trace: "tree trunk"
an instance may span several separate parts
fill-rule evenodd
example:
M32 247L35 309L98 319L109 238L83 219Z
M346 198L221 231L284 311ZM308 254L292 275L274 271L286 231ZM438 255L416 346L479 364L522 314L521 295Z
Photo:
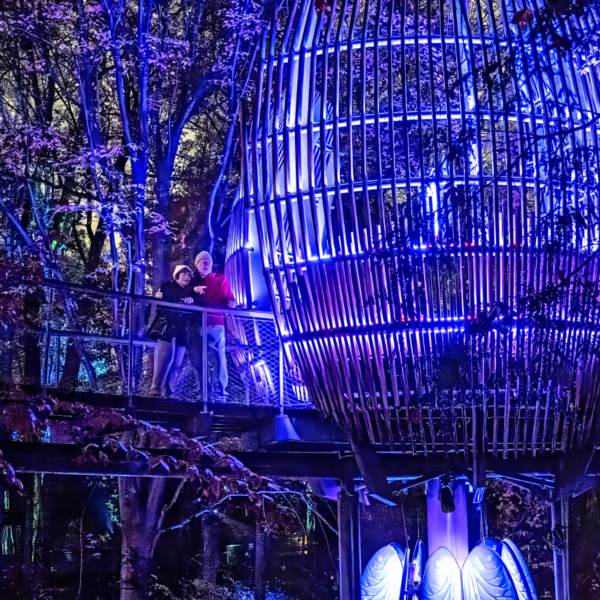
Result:
M25 585L28 589L33 579L32 574L32 563L34 543L33 544L34 532L33 518L34 512L34 474L22 477L24 486L25 507L25 521L23 531L22 553L21 560L22 569Z
M201 528L203 557L202 574L203 579L213 584L216 584L217 578L219 555L219 523L218 518L210 514L205 514L202 518L202 523Z
M166 482L164 478L137 478L119 477L119 504L123 538L122 543L121 580L120 600L144 600L147 596L147 588L153 565L153 543L158 532L160 514L163 503Z
M65 362L60 383L60 387L76 388L79 380L79 372L82 360L80 354L80 350L72 339L69 339L65 358ZM86 276L94 272L100 264L101 252L106 238L106 234L103 229L102 220L98 225L95 233L90 236L90 248L87 260L85 266L85 272ZM83 323L90 319L96 313L98 306L95 302L89 299L82 299L79 303L78 310Z
M37 474L21 475L24 486L25 508L25 520L23 530L23 534L21 564L23 579L23 585L25 590L32 590L38 574L38 566L36 562L36 549L38 538L41 514L41 475Z
M173 170L173 161L168 153L158 161L156 173L156 197L157 201L155 211L167 220L169 206L170 192ZM162 283L169 277L168 268L168 243L166 232L158 232L154 234L154 245L152 261L153 267L153 288L158 289Z
M40 335L33 333L34 334L26 333L23 340L23 346L25 354L25 358L24 379L25 383L33 385L41 385L41 354ZM29 294L25 300L25 314L38 316L40 309L40 298L35 294Z
M24 376L24 382L27 384L39 386L41 383L41 369L42 365L41 358L41 354L40 337L35 334L24 334L23 345L25 355Z
M64 388L75 388L77 385L79 372L81 361L79 353L73 341L69 340L66 353L65 361L60 380L60 386Z
M266 561L266 535L263 526L257 518L256 525L255 548L255 591L254 596L255 600L265 600L266 596L266 583L265 579Z

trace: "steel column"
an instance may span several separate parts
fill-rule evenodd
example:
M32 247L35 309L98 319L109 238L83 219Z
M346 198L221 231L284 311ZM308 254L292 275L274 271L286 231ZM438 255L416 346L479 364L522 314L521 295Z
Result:
M551 511L552 529L555 539L553 547L555 590L555 600L570 600L569 543L569 512L570 496L564 496L552 502Z
M339 580L340 600L360 600L360 575L362 571L360 545L360 531L358 499L357 495L348 495L345 491L341 491L338 496L339 564Z

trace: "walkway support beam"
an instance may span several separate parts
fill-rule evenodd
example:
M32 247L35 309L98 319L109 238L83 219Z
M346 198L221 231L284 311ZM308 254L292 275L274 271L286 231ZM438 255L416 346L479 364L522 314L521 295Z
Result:
M551 511L552 528L554 540L553 552L555 587L555 596L556 600L570 600L569 553L569 514L570 496L561 494L562 490L558 490L558 498L552 502Z
M350 495L342 489L338 495L339 565L339 580L340 600L360 600L360 575L362 571L360 545L360 531L358 495Z

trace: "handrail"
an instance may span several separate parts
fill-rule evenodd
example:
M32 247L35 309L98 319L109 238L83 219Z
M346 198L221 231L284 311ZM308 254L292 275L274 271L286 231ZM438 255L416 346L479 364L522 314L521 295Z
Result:
M251 309L236 309L208 307L166 301L152 296L144 296L131 293L102 290L95 288L90 288L80 285L61 282L49 279L43 279L44 286L75 291L79 291L85 294L93 294L115 299L134 300L167 307L181 309L191 312L204 312L213 315L234 316L247 316L257 318L262 318L274 320L274 313L265 311L255 311Z
M129 344L129 340L128 337L117 337L105 336L97 334L79 332L70 330L48 329L47 334L51 337L56 337L78 339L90 341L102 342L123 345ZM156 346L158 343L146 338L132 339L132 345L137 346Z
M107 315L100 329L95 328L93 321L75 324L58 319L55 323L52 310L47 313L42 346L42 385L45 390L50 385L58 385L61 369L61 340L70 339L111 345L122 349L116 355L122 387L118 393L129 398L129 406L135 409L139 393L137 372L145 353L136 354L137 350L157 348L158 342L148 339L140 320L145 320L143 314L148 315L147 305L164 307L170 311L181 311L180 316L196 314L199 338L194 344L201 344L201 357L197 366L200 389L198 398L205 412L215 390L214 364L210 369L208 364L210 317L223 316L233 326L231 332L237 342L226 345L230 363L228 369L233 368L238 374L236 387L228 389L237 402L250 403L250 394L255 393L258 400L278 407L283 415L289 394L302 403L306 402L302 393L295 388L296 379L287 379L284 347L279 338L275 316L272 312L202 306L168 301L150 296L102 289L44 278L40 283L40 287L46 288L58 303L84 300L103 304L119 303L119 320L124 328L109 332L111 317ZM143 369L146 384L151 373L151 363L144 359ZM255 326L261 320L268 329L259 329ZM242 323L246 322L253 324L249 329ZM234 322L242 327L234 326Z

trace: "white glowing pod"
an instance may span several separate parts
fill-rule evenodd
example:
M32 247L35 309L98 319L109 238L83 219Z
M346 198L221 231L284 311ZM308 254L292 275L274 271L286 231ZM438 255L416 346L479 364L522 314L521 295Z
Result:
M462 579L464 600L519 600L510 575L500 556L487 545L478 545L470 553L462 569Z
M538 600L537 594L535 588L530 572L520 551L514 543L508 539L504 539L502 542L501 557L511 577L518 596L518 600Z
M404 567L405 563L405 552L398 544L388 544L375 553L367 565L361 578L361 600L398 600L402 589Z
M462 595L461 574L459 566L451 552L446 548L438 548L431 556L426 565L421 590L421 600L462 600Z

